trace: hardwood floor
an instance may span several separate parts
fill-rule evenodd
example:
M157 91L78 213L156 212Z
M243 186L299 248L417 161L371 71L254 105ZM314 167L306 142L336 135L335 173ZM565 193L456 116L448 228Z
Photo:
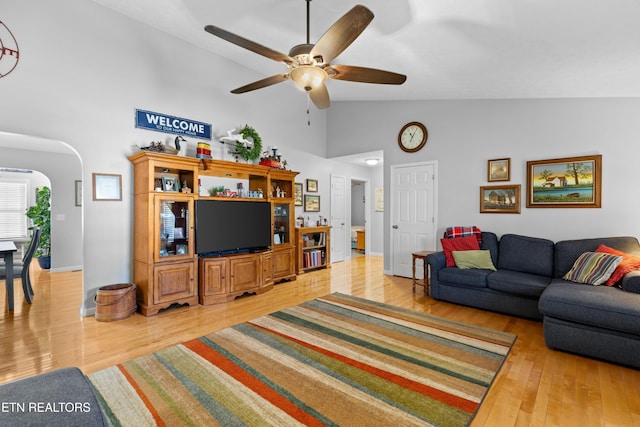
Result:
M484 327L511 332L519 336L471 426L640 426L640 371L548 349L544 344L541 323L437 301L425 296L420 288L413 294L410 279L383 275L383 261L381 257L365 256L334 264L331 268L299 276L298 280L277 285L274 290L260 295L244 297L227 304L212 306L197 306L173 309L148 318L138 314L127 319L115 322L96 322L93 317L81 318L78 311L82 300L81 272L50 273L37 270L33 272L36 297L32 305L25 304L19 281L15 284L15 312L8 312L5 292L0 292L0 302L6 308L0 322L0 383L67 366L78 366L87 374L135 357L332 292L341 292Z

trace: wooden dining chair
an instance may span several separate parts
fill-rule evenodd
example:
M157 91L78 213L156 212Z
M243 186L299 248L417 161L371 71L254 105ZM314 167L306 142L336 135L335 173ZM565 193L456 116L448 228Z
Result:
M34 296L34 292L30 280L30 264L32 260L39 243L41 235L41 228L34 227L32 235L32 238L21 262L14 263L13 270L13 277L20 275L26 302L31 304ZM3 264L0 268L0 279L6 279L6 274L5 267Z

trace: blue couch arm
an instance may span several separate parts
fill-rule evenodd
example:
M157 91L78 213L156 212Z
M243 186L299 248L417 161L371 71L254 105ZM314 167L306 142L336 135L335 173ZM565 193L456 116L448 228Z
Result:
M429 265L430 271L430 287L431 295L435 298L439 297L439 292L438 271L446 267L446 260L445 255L443 251L440 251L427 255L426 260Z

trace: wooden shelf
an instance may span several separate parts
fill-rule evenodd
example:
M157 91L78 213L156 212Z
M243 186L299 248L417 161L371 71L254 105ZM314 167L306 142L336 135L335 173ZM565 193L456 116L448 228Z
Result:
M316 227L300 227L296 228L297 253L297 270L299 274L313 270L330 267L330 232L331 226L320 226ZM319 243L307 246L307 243L312 237L314 241L317 235Z

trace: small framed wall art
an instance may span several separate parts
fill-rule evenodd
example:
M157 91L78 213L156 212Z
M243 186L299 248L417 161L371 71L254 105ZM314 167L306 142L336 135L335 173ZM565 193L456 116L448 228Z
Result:
M309 192L318 192L318 180L314 179L308 179L306 180L307 190Z
M504 158L502 159L498 159L488 160L488 182L510 181L510 158Z
M93 193L93 201L122 201L122 182L121 175L117 174L106 174L92 173Z
M303 187L302 183L294 183L294 205L297 206L302 206L303 204Z
M480 186L480 213L508 213L519 214L521 209L521 185L507 185L485 186Z
M82 180L75 180L75 206L82 206L83 188L82 184Z
M304 197L304 211L309 212L319 212L320 210L320 196L318 195L311 195L305 194Z

